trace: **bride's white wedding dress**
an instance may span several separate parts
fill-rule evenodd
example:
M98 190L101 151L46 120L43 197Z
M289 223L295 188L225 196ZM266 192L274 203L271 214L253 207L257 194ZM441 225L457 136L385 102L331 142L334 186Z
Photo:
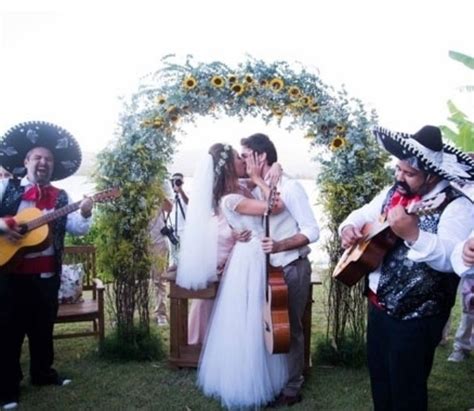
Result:
M281 391L287 380L286 355L269 355L265 347L263 325L263 310L265 287L265 259L260 240L263 234L262 217L241 215L235 211L236 206L244 197L239 194L229 194L221 199L221 209L231 226L237 230L252 229L252 239L247 242L237 242L229 256L216 299L198 371L198 384L205 394L219 398L224 407L233 408L260 407L270 401Z

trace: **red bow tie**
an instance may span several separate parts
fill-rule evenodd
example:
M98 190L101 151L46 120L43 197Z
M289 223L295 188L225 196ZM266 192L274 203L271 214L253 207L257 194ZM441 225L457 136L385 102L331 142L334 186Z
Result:
M36 201L36 207L41 210L46 209L53 209L55 206L57 198L60 190L50 185L46 186L33 185L24 192L22 199L26 201Z
M398 205L402 205L405 209L410 203L417 202L421 200L421 196L417 195L407 196L401 194L397 191L396 190L392 197L388 208L391 209Z

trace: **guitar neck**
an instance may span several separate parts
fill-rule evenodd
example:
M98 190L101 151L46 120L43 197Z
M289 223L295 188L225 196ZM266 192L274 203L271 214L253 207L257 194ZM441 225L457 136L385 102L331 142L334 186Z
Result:
M48 213L40 217L30 221L27 224L27 230L30 231L57 219L79 209L81 201L77 201L77 202L69 204L61 208L50 213Z
M265 236L265 237L269 237L270 236L269 223L269 215L267 212L264 217ZM266 259L267 275L267 281L268 283L269 270L270 258L270 254L268 253L265 254Z

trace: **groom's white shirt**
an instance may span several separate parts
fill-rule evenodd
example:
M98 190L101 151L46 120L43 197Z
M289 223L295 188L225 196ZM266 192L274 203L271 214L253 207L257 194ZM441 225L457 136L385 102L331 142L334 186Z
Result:
M310 243L317 241L319 237L319 227L312 211L307 194L301 184L296 180L291 178L283 173L277 186L281 199L286 207L280 214L270 215L270 237L274 240L278 241L292 236L295 234L300 233L307 237ZM270 255L270 261L273 266L285 266L300 257L306 257L310 252L308 245L300 248L273 254ZM260 189L254 188L253 195L259 199L264 199Z

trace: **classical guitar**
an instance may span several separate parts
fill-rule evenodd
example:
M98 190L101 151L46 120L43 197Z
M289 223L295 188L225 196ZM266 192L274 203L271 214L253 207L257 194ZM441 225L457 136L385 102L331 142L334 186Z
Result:
M275 267L270 264L270 255L266 253L266 289L264 309L264 333L265 343L267 350L270 354L285 353L289 352L290 340L290 329L288 309L288 288L285 281L282 267ZM270 234L269 225L269 217L275 202L276 190L274 186L271 190L268 202L267 212L264 217L265 223L265 234L268 238Z
M16 242L9 241L4 236L0 236L0 270L13 262L15 258L29 252L40 251L48 247L49 241L49 228L48 223L79 209L81 201L67 205L54 211L45 214L40 210L36 208L27 208L22 210L13 218L20 227L20 231L23 235L22 239ZM95 194L90 197L94 202L101 202L113 199L119 196L119 189L112 188Z
M381 264L386 253L393 248L399 239L390 228L388 223L382 215L380 221L373 223L369 223L363 226L362 231L363 237L350 248L346 249L335 268L332 277L337 280L348 286L353 286L361 279L373 271ZM407 213L420 215L427 214L436 210L447 201L447 197L445 193L439 193L438 195L412 204L406 208Z

